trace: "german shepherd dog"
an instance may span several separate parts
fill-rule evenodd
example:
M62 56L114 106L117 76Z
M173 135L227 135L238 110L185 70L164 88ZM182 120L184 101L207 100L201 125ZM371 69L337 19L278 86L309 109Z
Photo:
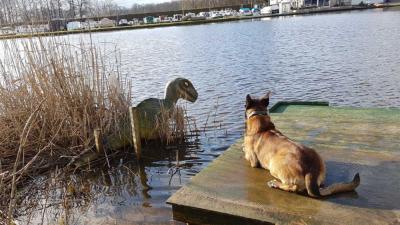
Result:
M250 165L254 168L259 166L270 171L270 173L275 179L268 182L268 186L286 191L301 193L306 191L310 197L318 197L331 195L337 193L352 191L358 187L360 182L360 177L358 172L350 183L337 183L325 188L323 186L326 171L324 162L314 149L302 145L291 140L276 129L275 125L272 122L267 110L269 104L270 92L263 97L258 99L254 99L248 94L246 98L246 127L243 150L245 153L246 160L250 161Z

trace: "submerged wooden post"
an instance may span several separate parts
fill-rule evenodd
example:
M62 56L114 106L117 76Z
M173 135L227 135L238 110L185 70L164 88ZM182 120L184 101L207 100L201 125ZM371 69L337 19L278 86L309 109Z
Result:
M130 107L129 110L130 119L131 123L131 130L132 134L133 142L132 142L135 149L136 155L138 160L142 159L141 158L141 142L139 126L139 119L138 112L136 108L137 107Z
M102 130L98 128L94 130L94 132L95 144L97 153L99 153L103 151L102 135L101 131Z

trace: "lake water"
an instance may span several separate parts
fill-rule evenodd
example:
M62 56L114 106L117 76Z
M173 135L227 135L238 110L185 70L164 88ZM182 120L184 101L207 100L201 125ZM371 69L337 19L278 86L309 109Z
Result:
M255 20L188 26L136 30L93 34L94 42L108 49L118 48L123 66L121 71L133 78L133 95L135 104L149 97L163 97L165 83L174 78L180 76L190 79L199 92L199 100L193 104L182 102L189 109L189 115L195 118L197 126L204 131L197 137L190 140L189 146L183 147L178 146L155 153L152 159L140 165L134 162L116 161L112 169L95 169L90 173L70 178L75 187L90 196L81 195L70 209L69 221L73 224L121 224L178 223L173 221L171 207L165 204L165 200L239 138L243 131L244 98L246 94L261 95L270 90L273 92L272 103L285 100L326 101L335 106L380 107L400 107L400 9L377 9L373 10ZM45 223L62 216L57 214L61 203L56 201L62 191L61 187L53 192L52 206L46 211ZM181 166L181 176L176 175L171 178L169 169L175 165L175 154L178 149ZM73 40L89 37L86 34L65 37ZM41 211L32 220L40 223Z

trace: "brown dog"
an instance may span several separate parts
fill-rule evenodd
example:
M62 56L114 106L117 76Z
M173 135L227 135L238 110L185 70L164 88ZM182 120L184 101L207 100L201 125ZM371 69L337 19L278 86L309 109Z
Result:
M244 147L245 157L250 163L252 167L256 167L260 166L265 169L269 170L272 176L278 179L267 182L269 187L294 192L302 192L306 190L309 196L316 197L331 195L337 193L356 190L360 182L360 178L358 173L354 176L353 181L346 183L340 183L334 184L326 188L321 188L325 178L325 164L315 150L294 142L277 130L271 120L267 110L270 93L259 99L253 99L248 94L246 98L246 131L244 141Z

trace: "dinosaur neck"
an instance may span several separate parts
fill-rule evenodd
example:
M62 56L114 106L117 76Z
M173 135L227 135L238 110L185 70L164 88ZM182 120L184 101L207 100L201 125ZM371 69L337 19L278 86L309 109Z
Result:
M175 105L179 99L177 88L175 87L174 83L170 83L167 87L165 93L165 100L167 104Z

